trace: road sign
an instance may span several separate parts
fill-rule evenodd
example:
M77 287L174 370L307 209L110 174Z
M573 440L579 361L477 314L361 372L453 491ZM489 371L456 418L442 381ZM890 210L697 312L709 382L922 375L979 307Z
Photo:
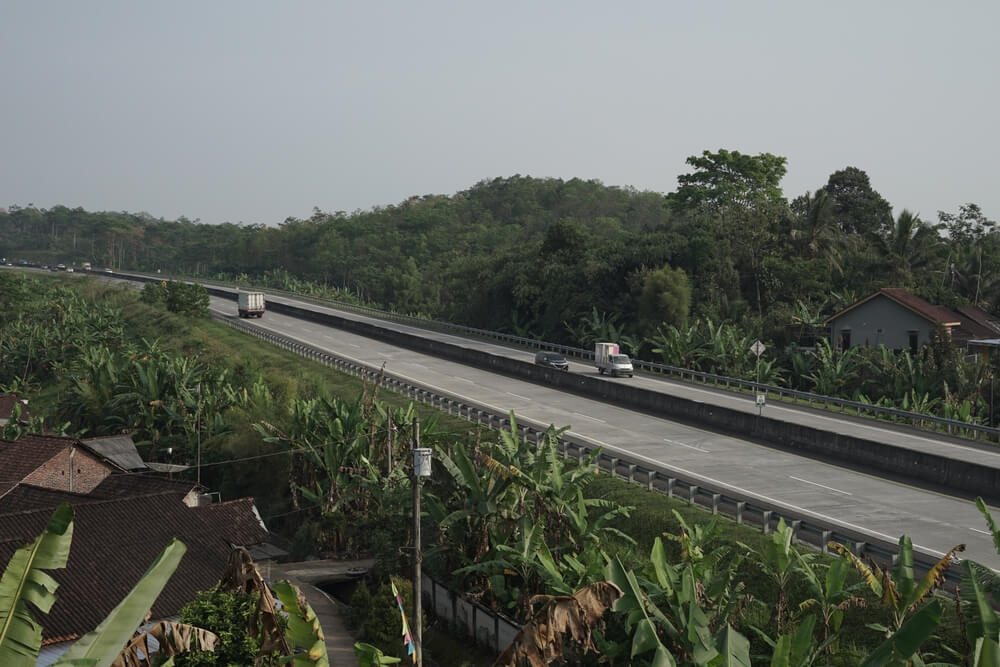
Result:
M766 347L760 340L756 340L754 344L749 349L759 358L761 354L765 351Z
M766 406L766 394L756 394L756 406L761 407Z

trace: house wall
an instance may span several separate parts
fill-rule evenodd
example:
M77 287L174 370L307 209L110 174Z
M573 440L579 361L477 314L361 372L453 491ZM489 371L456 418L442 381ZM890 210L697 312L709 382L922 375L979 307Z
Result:
M111 473L110 467L81 448L73 446L68 446L55 456L37 469L24 479L26 483L47 488L78 493L88 493L92 490Z
M851 346L866 346L875 347L882 344L891 349L910 349L909 331L918 331L918 346L929 344L934 326L931 322L883 295L880 295L849 311L831 322L831 341L834 346L840 345L842 333L845 329L851 329Z

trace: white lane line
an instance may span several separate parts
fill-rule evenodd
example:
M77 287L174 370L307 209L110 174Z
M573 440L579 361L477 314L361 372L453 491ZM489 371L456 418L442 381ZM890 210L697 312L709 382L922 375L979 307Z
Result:
M898 536L893 536L856 524L818 512L792 504L743 488L731 483L725 482L670 464L665 463L641 454L625 450L596 439L577 434L577 439L588 440L606 449L626 452L635 459L642 459L654 465L698 478L723 489L727 487L745 495L769 502L779 507L790 507L804 514L823 519L834 526L838 525L854 529L886 540L891 543L898 542ZM945 553L914 543L913 546L925 552L942 558Z
M978 529L974 528L970 528L972 531L986 535L992 535L992 533Z
M360 349L361 347L360 345L353 343L347 343L349 346Z
M572 412L572 414L594 421L602 423L607 423L606 420L601 419L577 412Z
M453 376L452 379L457 381L461 381L474 384L476 383L472 380L464 377L458 376Z
M710 451L699 447L680 442L667 438L663 438L664 441L671 444L684 447L705 453L711 453Z
M508 391L507 394L516 398L528 401L529 401L533 400L515 393L511 392Z
M800 478L793 476L789 476L789 478L798 481L808 484L823 488L837 493L850 496L854 494L841 490L808 480Z

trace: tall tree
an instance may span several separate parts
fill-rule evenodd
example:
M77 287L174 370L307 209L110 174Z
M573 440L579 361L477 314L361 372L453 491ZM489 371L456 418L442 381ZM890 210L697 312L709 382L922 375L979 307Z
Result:
M824 189L833 200L837 224L841 231L847 234L855 234L869 236L886 233L893 227L892 209L888 202L872 188L867 173L856 167L850 166L831 174Z
M685 161L696 171L678 176L679 188L667 197L674 209L686 210L704 208L725 210L734 208L743 211L772 208L775 203L784 204L784 198L779 184L786 172L786 158L764 153L755 156L721 149L714 153L705 149L701 156L691 156Z

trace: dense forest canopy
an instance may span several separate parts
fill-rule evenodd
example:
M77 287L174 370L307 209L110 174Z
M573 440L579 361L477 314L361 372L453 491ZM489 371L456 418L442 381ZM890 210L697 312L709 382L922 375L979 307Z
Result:
M905 287L936 304L974 303L994 313L1000 300L1000 234L975 203L928 221L903 209L894 217L890 204L873 188L865 171L851 165L835 172L816 190L789 199L780 189L786 158L722 150L688 158L690 173L680 176L677 190L666 195L582 180L541 179L518 175L482 181L451 196L414 196L396 205L349 213L316 211L307 219L289 218L276 227L202 224L183 218L171 222L142 214L12 206L0 213L0 256L44 262L83 263L206 277L279 275L343 289L360 298L392 309L576 344L575 330L589 317L611 318L625 335L646 336L659 325L681 325L696 318L732 322L763 338L782 343L785 326L811 311L814 320L882 286Z

